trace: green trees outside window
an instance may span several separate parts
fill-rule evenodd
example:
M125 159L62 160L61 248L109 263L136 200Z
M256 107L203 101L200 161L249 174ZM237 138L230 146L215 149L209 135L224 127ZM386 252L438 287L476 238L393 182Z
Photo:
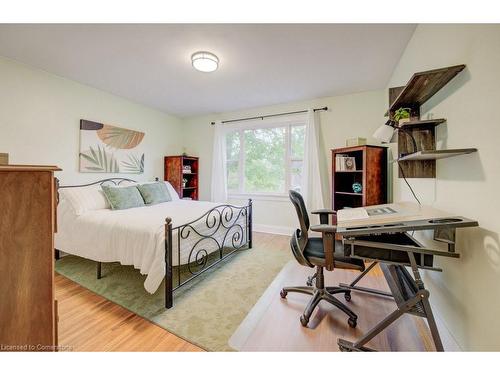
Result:
M305 126L301 124L290 124L284 126L243 129L232 131L226 136L227 154L227 175L228 191L234 193L261 193L284 194L291 188L300 188L304 144Z

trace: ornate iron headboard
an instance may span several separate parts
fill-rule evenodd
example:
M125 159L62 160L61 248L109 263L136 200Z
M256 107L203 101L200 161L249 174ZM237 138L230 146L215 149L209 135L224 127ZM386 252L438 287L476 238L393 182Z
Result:
M72 185L60 186L57 188L68 188L83 187L95 185L99 185L110 184L118 186L122 183L125 182L132 182L136 183L137 181L131 179L125 178L107 178L109 179L105 179L90 183L78 185Z

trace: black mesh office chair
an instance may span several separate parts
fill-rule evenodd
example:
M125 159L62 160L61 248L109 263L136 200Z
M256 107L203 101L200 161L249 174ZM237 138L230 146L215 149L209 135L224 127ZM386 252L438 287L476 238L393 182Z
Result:
M350 301L350 289L338 287L325 287L323 269L331 271L335 268L348 269L363 271L365 267L363 261L345 256L342 242L335 240L336 227L328 224L328 216L334 212L328 209L317 210L311 213L320 215L320 225L310 226L309 217L302 196L294 190L290 190L289 196L296 209L301 228L296 230L292 236L290 243L292 251L297 261L303 266L316 267L315 286L284 287L279 294L285 299L289 292L308 294L313 296L300 319L302 325L307 326L312 312L321 300L327 301L341 310L349 316L348 325L354 328L357 323L357 315L335 297L333 294L344 293L346 301ZM308 236L309 229L322 234L322 238ZM310 277L307 284L312 284Z

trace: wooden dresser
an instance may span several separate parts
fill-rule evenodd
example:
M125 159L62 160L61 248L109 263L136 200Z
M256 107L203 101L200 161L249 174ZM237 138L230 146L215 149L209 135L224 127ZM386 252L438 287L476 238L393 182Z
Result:
M57 346L57 305L54 294L54 235L56 228L56 218L57 192L54 172L61 170L54 166L4 165L0 167L0 351L54 351Z

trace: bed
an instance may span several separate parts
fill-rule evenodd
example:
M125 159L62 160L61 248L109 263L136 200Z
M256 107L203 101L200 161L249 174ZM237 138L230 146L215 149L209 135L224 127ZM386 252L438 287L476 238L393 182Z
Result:
M133 180L122 178L112 178L98 181L90 184L69 186L62 186L58 188L57 232L55 238L55 248L59 251L92 260L97 262L97 277L101 278L101 264L107 262L118 262L123 265L132 265L146 276L144 284L145 291L153 294L165 279L165 308L173 307L173 292L237 251L252 248L252 200L245 206L238 206L201 201L181 200L168 182L166 183L173 201L153 205L122 210L111 210L99 188L105 184L120 186L135 184Z

